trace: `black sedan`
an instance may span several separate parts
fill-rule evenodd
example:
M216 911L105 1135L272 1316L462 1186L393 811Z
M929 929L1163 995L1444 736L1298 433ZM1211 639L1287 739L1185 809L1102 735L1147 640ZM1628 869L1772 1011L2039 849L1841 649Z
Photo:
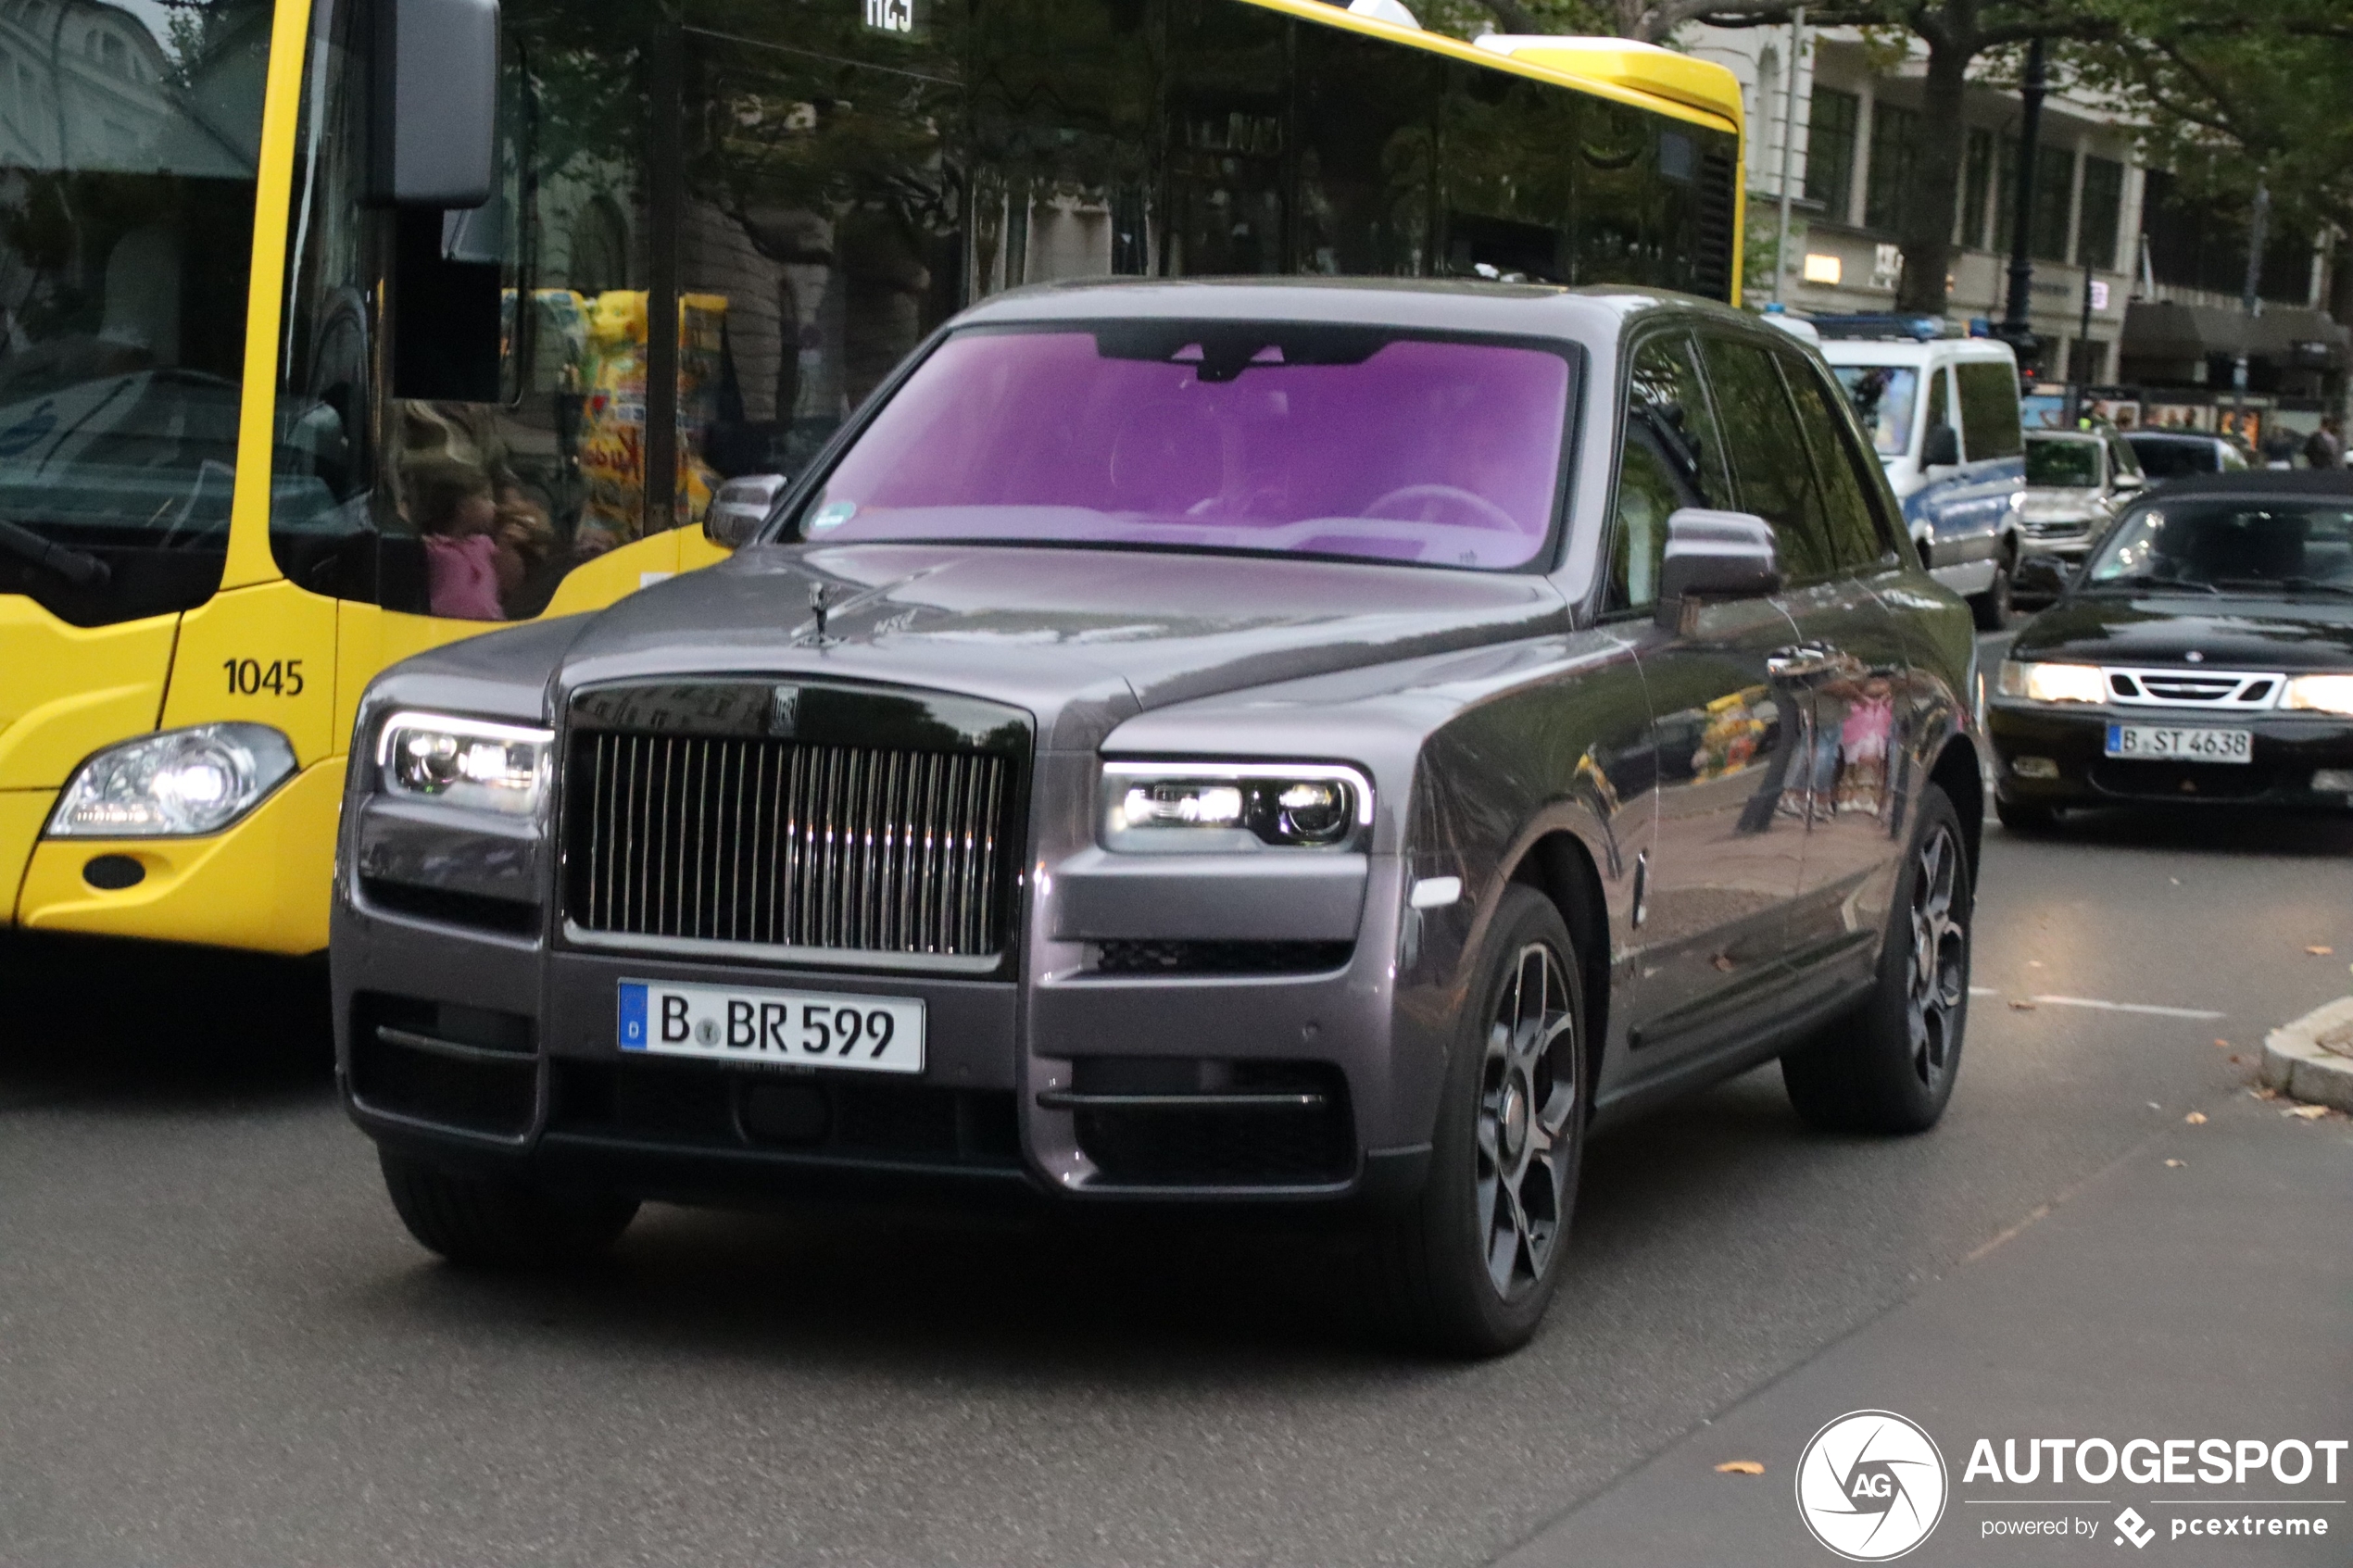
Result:
M2345 808L2353 805L2353 472L2248 470L2175 480L2122 515L2054 607L2019 631L1988 696L1988 733L1998 760L1997 814L2012 829L2048 827L2064 808L2130 801L2227 802Z

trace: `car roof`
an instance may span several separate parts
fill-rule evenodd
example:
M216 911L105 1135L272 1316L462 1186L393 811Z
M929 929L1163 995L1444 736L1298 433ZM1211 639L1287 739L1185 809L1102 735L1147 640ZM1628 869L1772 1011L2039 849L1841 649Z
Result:
M1187 279L1109 278L1038 284L996 295L957 317L957 325L1068 322L1112 320L1214 320L1324 323L1536 335L1592 344L1615 339L1634 318L1670 309L1705 316L1753 332L1767 331L1759 318L1714 301L1662 291L1618 286L1581 287L1450 279L1331 279L1320 278Z
M2168 481L2161 489L2168 497L2196 495L2235 496L2300 495L2353 497L2353 470L2251 470L2189 475Z
M2015 367L2015 356L2007 345L1994 340L1977 338L1940 338L1925 341L1899 338L1826 337L1820 346L1826 359L1833 365L1860 366L1880 365L1921 367L1939 362L1991 362Z
M2211 445L2221 441L2221 437L2202 433L2167 430L2154 430L2143 428L2123 432L2127 439L2133 442L2145 441Z
M2043 427L2028 427L2022 433L2025 439L2050 442L2062 440L2082 443L2094 443L2104 442L2108 433L2102 430L2088 431Z

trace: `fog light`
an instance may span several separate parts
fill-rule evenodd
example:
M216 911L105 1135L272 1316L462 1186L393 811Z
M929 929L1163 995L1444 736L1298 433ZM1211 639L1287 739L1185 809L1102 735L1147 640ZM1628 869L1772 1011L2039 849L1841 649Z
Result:
M2314 793L2353 794L2353 769L2317 770L2312 776L2310 787Z
M2058 766L2054 759L2039 757L2020 757L2012 760L2011 770L2018 777L2045 780L2055 779L2059 775Z

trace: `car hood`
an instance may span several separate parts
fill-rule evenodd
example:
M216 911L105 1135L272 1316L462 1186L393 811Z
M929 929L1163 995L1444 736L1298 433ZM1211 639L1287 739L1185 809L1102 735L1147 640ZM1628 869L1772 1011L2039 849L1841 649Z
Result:
M2217 669L2257 671L2353 670L2353 600L2237 598L2225 600L2204 596L2120 596L2073 597L2032 621L2014 639L2012 656L2073 659L2108 664L2178 665L2193 651Z
M2104 491L2099 487L2030 486L2025 491L2021 509L2027 517L2048 515L2079 516L2097 509L2104 499Z
M1251 686L1558 631L1568 623L1565 601L1543 577L1292 558L1038 547L849 545L763 546L628 597L588 621L563 656L560 686L709 672L791 673L956 691L1026 708L1038 720L1042 746L1091 749L1121 721L1148 709ZM821 590L826 602L822 638L811 602Z

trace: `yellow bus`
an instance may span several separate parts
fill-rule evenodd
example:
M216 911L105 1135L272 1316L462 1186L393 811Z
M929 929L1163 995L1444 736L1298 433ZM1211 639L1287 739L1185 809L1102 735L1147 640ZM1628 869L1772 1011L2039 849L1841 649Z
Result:
M560 639L564 618L721 556L726 522L811 458L884 372L958 307L1007 286L1076 276L1321 272L1644 284L1737 299L1743 128L1738 86L1721 68L1622 41L1489 38L1473 46L1424 30L1389 0L0 0L0 925L304 954L324 947L334 822L356 697L388 661L502 624Z

